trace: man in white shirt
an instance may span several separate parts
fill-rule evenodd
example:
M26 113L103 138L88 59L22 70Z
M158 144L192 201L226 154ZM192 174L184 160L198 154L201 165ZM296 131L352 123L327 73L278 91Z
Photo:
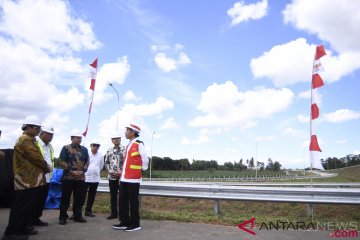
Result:
M112 226L115 229L120 230L124 230L128 232L140 230L139 203L139 195L140 183L142 180L142 171L147 170L149 161L149 159L146 154L143 142L138 139L140 132L140 127L134 124L130 124L126 129L125 135L130 141L126 148L120 181L119 192L119 217L120 223Z
M54 127L49 127L43 126L37 140L37 144L44 159L47 163L52 170L54 166L54 151L51 142L53 138L54 132ZM33 208L33 226L48 226L48 223L42 221L40 218L42 214L48 194L50 185L51 172L44 175L46 180L46 185L39 188L39 192L37 193L37 197L36 204Z
M87 201L85 209L85 216L94 217L96 217L95 216L92 211L93 203L94 203L97 190L100 180L100 172L103 168L104 164L103 156L102 154L98 152L100 145L101 144L97 141L93 141L90 145L89 158L89 166L87 171L85 174L85 180L87 192L88 192ZM84 200L85 198L86 200L86 194L85 196Z

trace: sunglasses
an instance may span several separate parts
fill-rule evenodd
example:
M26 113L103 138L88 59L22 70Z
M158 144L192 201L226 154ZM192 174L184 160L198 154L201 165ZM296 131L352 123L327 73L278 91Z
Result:
M96 147L100 147L100 145L98 144L92 144L92 146Z

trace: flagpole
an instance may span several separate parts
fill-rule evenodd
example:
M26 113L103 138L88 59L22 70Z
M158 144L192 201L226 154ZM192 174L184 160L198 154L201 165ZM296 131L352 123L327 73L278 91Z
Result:
M312 80L314 72L314 67L316 55L316 50L315 52L313 62L313 66L312 70L311 81L310 80L311 93L310 102L311 100L310 109L310 115L309 113L310 119L310 143L311 145L311 140L313 131L312 124L312 114L313 96L313 87ZM311 150L309 145L310 168L311 172L310 170L311 188L313 187L313 168L312 164L313 160L313 154Z

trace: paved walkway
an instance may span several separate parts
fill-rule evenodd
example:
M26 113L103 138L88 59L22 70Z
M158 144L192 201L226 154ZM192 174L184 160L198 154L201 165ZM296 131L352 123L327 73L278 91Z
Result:
M110 240L114 239L135 240L241 240L246 239L265 240L269 239L278 240L288 239L313 240L331 239L328 232L324 231L298 231L291 230L287 231L281 230L273 230L269 231L256 228L252 229L256 232L255 236L243 231L235 226L223 226L207 224L189 223L182 223L171 221L156 221L142 220L142 230L134 232L125 232L112 229L112 225L119 222L115 220L107 220L105 215L98 215L94 218L87 218L88 223L78 223L68 220L68 224L63 226L58 225L58 210L45 210L42 219L50 224L48 227L36 227L40 234L30 237L31 240L78 240L82 239L87 240ZM0 234L2 236L8 222L9 209L0 209Z

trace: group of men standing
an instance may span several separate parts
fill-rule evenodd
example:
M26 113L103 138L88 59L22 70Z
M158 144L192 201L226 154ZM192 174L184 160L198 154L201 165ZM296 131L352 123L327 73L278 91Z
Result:
M133 124L126 126L125 136L130 141L125 150L121 148L121 135L115 135L111 137L114 146L108 150L104 158L98 151L101 144L97 141L90 142L90 151L85 147L81 145L82 134L71 134L71 144L63 146L58 159L60 167L64 170L61 181L62 185L62 192L60 206L59 225L66 225L69 217L67 211L70 205L71 194L73 196L73 202L72 206L73 214L70 219L84 224L86 220L82 215L82 209L87 195L87 199L84 216L95 217L92 209L100 179L100 172L105 165L108 175L111 200L111 213L107 219L119 219L120 223L112 226L117 230L133 231L140 230L139 203L139 189L143 171L147 170L149 160L145 151L144 144L138 140L141 128ZM49 224L40 220L48 193L51 173L54 167L54 151L50 143L53 137L54 132L53 128L41 128L41 124L34 122L25 122L22 127L23 133L16 142L14 149L13 168L16 197L10 211L9 222L2 240L26 240L31 235L39 234L33 226L45 226ZM38 139L34 138L39 135Z

